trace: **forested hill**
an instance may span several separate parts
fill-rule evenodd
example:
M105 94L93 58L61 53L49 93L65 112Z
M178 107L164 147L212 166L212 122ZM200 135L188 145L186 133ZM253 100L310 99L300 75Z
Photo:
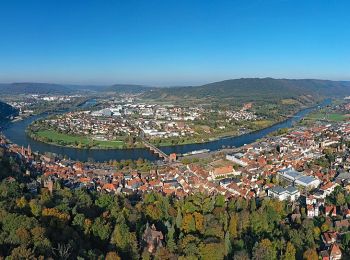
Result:
M127 93L141 93L152 90L155 88L142 85L124 84L117 84L109 86L93 85L68 85L49 83L41 83L29 82L27 83L0 83L0 95L6 95L29 94L61 94L65 95L80 92L92 91L95 92L104 92Z
M218 100L225 101L223 100L244 101L242 102L261 100L272 100L288 98L293 98L297 99L307 97L316 100L324 97L350 95L350 82L344 81L315 80L311 79L300 79L302 80L288 79L258 78L243 78L241 79L235 79L216 82L200 86L165 88L161 88L145 94L146 98L172 99L173 100L191 98Z
M0 94L8 94L12 95L17 94L65 94L73 91L72 90L71 88L63 85L58 84L44 83L2 83L4 84L0 84Z
M234 79L211 83L200 86L176 87L169 87L165 88L159 87L152 87L143 85L123 84L117 84L109 86L75 85L68 85L45 83L10 83L0 84L0 94L8 94L12 95L23 94L69 94L84 91L126 93L143 93L144 97L152 99L172 100L203 99L210 101L220 100L220 102L231 101L238 102L259 101L257 100L266 101L279 100L287 98L292 98L300 100L310 99L311 100L317 100L325 97L350 95L350 81L333 81L325 80L303 79L298 80L292 79L252 78L244 78L240 79Z
M10 117L18 114L18 110L15 108L5 103L0 101L0 120L2 120L6 119Z

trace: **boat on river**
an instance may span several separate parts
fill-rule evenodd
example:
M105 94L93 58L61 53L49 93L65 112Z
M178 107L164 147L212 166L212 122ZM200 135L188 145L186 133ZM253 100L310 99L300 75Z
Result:
M201 150L196 150L186 153L183 154L183 156L195 155L198 154L207 153L211 150L209 149L199 149Z

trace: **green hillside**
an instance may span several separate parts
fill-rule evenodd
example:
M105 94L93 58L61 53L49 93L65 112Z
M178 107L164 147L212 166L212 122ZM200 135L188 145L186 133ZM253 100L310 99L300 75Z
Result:
M163 88L147 92L144 96L145 98L167 100L173 100L196 99L210 101L219 101L222 103L230 103L256 101L274 101L291 98L302 102L302 103L315 101L326 97L348 95L350 94L350 82L306 79L298 80L283 79L263 78L242 78L211 83L206 85L189 87L183 87Z
M72 88L62 85L58 84L44 83L2 83L4 84L0 84L0 94L9 94L11 95L18 94L64 94L72 92Z

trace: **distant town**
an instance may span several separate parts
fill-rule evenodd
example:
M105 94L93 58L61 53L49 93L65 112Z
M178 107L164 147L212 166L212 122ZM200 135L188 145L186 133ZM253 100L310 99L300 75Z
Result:
M252 110L253 103L246 103L239 110L227 109L215 109L205 106L191 106L167 104L144 103L133 96L128 97L108 98L99 99L99 105L88 110L82 109L52 116L35 122L29 127L28 133L33 139L58 145L86 148L126 148L143 147L142 138L158 146L166 146L193 143L203 143L227 135L236 135L254 130L243 127L244 124L265 121L263 118L259 118ZM39 105L39 101L69 103L82 98L81 96L36 96L32 96L34 103ZM18 118L22 118L35 112L27 109L34 104L30 102L12 102L11 104L21 110ZM212 113L220 119L213 125Z

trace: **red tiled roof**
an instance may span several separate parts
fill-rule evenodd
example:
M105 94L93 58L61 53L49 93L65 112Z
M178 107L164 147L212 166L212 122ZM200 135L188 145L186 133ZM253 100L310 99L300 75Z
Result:
M113 191L117 189L117 186L115 184L109 183L107 183L103 185L102 189L104 190L108 190Z
M340 249L338 245L336 244L338 243L334 243L331 247L330 252L330 256L331 258L337 256L341 256L341 254L342 254Z

